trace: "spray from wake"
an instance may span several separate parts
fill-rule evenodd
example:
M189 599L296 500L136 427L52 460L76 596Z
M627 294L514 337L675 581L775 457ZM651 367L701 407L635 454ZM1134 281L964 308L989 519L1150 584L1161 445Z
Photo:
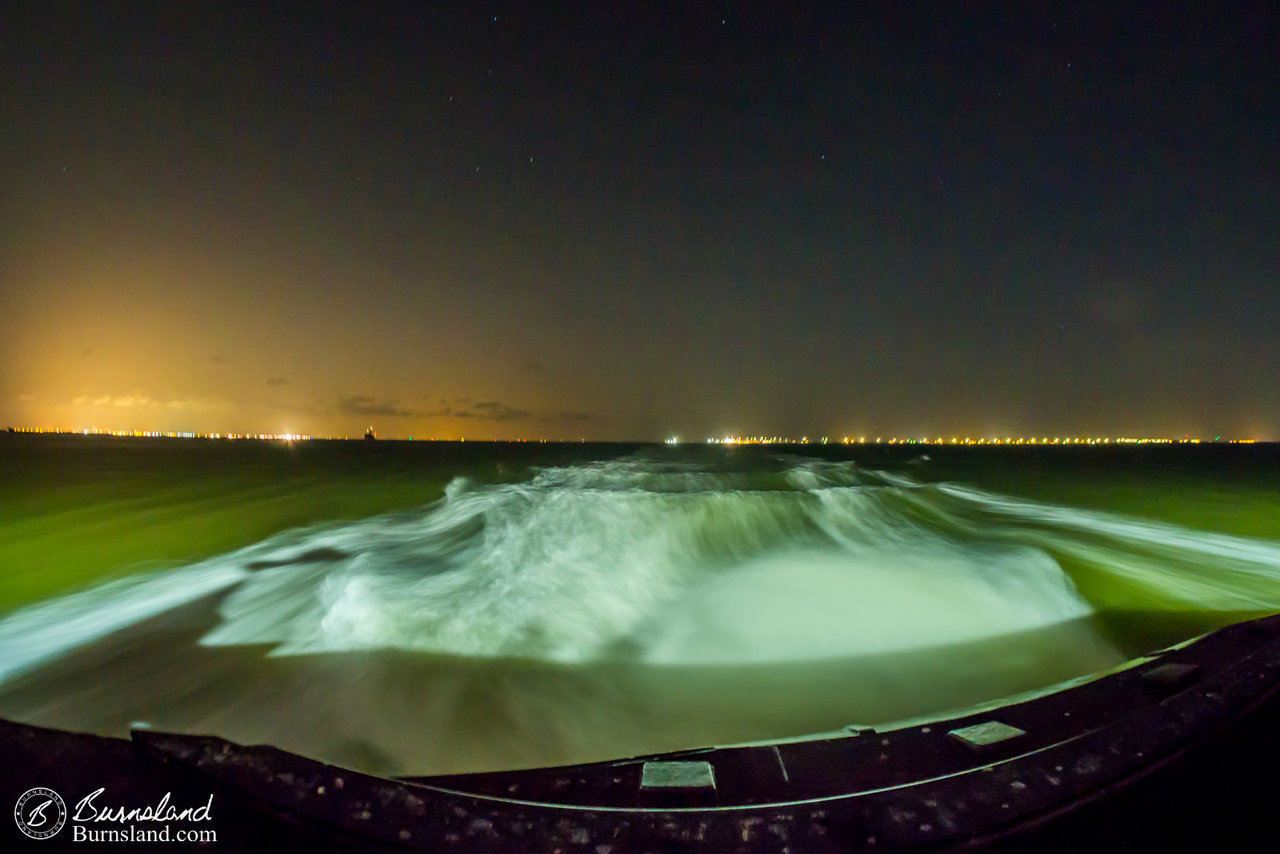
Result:
M605 466L545 472L528 483L481 488L455 482L443 504L423 515L381 518L309 537L243 582L221 607L222 624L203 639L211 645L270 643L280 655L393 647L459 655L517 657L576 662L623 656L649 661L723 664L837 657L958 642L1070 620L1089 611L1055 563L1041 552L1021 547L976 549L922 529L885 504L883 487L845 486L779 490L725 489L716 478L681 472L668 477ZM299 553L324 553L324 561L300 560Z
M188 568L115 582L28 608L0 622L0 677L199 596L232 587L219 609L220 622L200 642L212 646L268 644L276 656L383 649L570 662L623 659L662 663L730 664L835 658L953 644L1064 623L1093 611L1062 565L1110 574L1163 606L1229 609L1280 607L1280 545L994 495L955 485L923 486L898 475L860 470L852 464L800 461L774 471L716 472L690 465L626 460L543 470L524 484L478 485L458 478L440 501L419 511L282 533L262 543Z

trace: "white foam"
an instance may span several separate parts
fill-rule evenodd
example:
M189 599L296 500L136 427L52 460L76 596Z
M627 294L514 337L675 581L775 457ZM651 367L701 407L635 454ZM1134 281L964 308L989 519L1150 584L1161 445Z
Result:
M724 664L796 661L865 655L944 646L1063 623L1090 612L1060 569L1046 554L1028 549L996 554L967 553L957 548L930 550L917 548L910 551L811 551L765 556L701 585L643 628L646 661L682 664Z
M570 661L586 659L621 636L657 602L669 596L696 567L688 560L679 507L687 497L638 491L585 489L536 480L532 483L450 491L448 501L421 518L388 517L366 520L325 539L324 546L348 552L350 557L324 564L318 576L299 577L295 567L280 566L255 575L229 596L221 608L223 622L202 641L209 645L275 642L277 655L393 647L474 656L518 656Z

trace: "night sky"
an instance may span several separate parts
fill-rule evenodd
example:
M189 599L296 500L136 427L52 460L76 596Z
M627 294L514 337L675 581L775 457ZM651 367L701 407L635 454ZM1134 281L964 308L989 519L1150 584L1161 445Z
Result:
M859 4L542 3L516 4L40 3L0 7L0 425L359 435L372 423L381 436L653 440L721 435L1280 435L1280 7L1273 3Z

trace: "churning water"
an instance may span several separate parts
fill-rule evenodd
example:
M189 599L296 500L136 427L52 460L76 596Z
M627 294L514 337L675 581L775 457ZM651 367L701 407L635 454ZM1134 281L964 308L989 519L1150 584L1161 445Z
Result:
M745 470L640 457L539 470L523 483L483 484L455 478L442 499L420 510L283 532L256 545L191 566L119 580L28 607L0 620L0 713L41 723L117 732L137 718L165 728L215 732L244 741L266 741L371 770L425 773L576 761L880 722L963 706L1112 667L1129 657L1098 612L1127 611L1265 612L1280 609L1280 544L1041 503L839 463L781 457Z

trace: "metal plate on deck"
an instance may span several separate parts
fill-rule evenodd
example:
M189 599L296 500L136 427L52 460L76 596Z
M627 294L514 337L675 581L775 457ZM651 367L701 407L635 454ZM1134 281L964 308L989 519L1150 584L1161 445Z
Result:
M714 772L710 763L706 761L653 761L643 763L640 788L715 788Z
M979 750L1025 734L1025 730L993 720L978 724L949 731L949 735L972 749Z

